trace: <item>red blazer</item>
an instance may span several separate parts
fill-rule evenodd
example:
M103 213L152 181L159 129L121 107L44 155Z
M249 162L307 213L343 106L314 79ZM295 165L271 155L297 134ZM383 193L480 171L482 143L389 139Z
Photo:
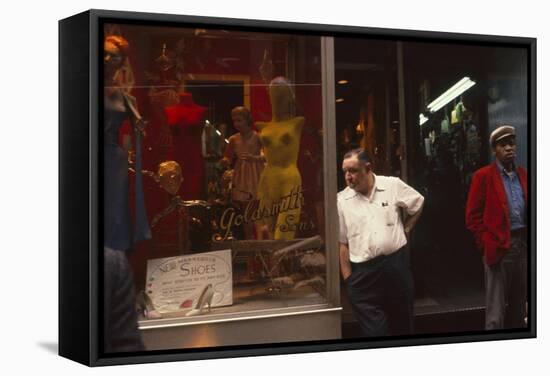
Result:
M484 258L486 265L493 265L501 259L510 246L510 217L506 193L500 172L496 162L477 170L473 177L466 206L466 227L474 234L478 248L483 251ZM523 167L517 167L517 172L522 188L525 201L527 204L527 172Z

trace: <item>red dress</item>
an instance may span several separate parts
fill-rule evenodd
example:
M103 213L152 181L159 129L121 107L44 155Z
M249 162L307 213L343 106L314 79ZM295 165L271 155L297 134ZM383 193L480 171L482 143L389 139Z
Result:
M181 165L183 180L182 187L180 191L180 195L184 200L199 199L204 198L205 190L203 186L204 182L204 162L202 154L202 148L201 139L204 122L205 108L194 103L190 94L186 93L180 93L180 103L174 106L166 107L164 111L166 116L167 123L171 128L173 140L173 149L174 160Z

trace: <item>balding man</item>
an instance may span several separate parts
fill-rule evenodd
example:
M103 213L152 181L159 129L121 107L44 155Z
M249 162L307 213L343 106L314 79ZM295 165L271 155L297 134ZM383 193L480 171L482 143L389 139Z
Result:
M408 235L420 215L424 200L423 196L398 178L394 177L377 176L373 173L371 157L362 149L356 149L349 152L344 156L342 167L347 185L338 195L340 265L354 314L359 323L364 335L370 337L390 335L409 334L413 331L413 284L408 253L406 248ZM402 210L407 220L402 220Z

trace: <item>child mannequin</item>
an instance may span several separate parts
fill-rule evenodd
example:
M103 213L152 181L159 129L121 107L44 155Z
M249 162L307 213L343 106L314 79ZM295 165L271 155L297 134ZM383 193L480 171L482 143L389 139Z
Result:
M229 138L229 143L225 150L223 162L227 167L233 165L232 197L233 203L241 209L241 213L245 213L247 205L251 204L252 201L257 199L258 183L261 174L264 168L264 158L262 154L262 146L257 132L252 129L252 117L250 111L245 107L240 106L234 108L231 112L233 124L238 132ZM254 239L254 223L250 222L243 222L245 239Z

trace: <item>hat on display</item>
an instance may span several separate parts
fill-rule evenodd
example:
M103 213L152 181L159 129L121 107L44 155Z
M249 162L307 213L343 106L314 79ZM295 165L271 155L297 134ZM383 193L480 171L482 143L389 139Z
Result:
M497 128L491 133L490 138L490 142L491 146L495 146L495 145L498 141L503 139L507 137L514 136L516 135L514 127L509 125L504 125Z

